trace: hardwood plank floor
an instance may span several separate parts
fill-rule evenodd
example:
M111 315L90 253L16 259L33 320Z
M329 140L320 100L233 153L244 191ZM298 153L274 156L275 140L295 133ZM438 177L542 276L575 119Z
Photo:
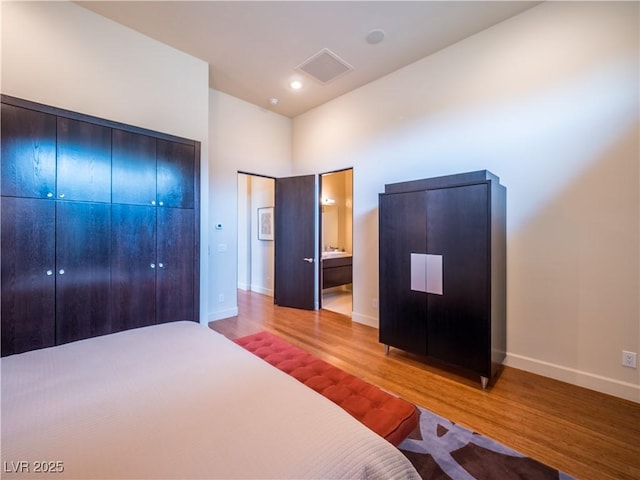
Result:
M347 317L327 310L305 311L274 306L272 297L238 290L238 316L209 323L210 327L232 339L266 330L344 370L464 426L488 436L540 461L582 480L625 479L640 479L640 404L617 398L505 366L499 379L485 391L481 389L478 380L430 366L417 357L393 348L387 357L378 339L378 330L352 321Z

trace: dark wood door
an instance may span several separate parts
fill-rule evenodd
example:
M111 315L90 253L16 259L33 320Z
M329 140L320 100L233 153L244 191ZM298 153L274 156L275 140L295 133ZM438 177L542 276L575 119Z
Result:
M55 258L54 254L55 236L55 203L49 200L3 197L1 201L1 234L2 254L0 267L1 279L2 356L50 346L55 344Z
M316 272L315 268L316 216L318 205L315 175L275 179L275 186L275 296L275 303L282 306L311 310L315 309L315 288Z
M151 206L112 204L111 256L112 330L117 331L154 324L156 315L156 236L156 208Z
M13 196L43 198L52 198L55 194L56 157L56 116L9 105L1 104L1 111L1 194L5 196Z
M379 339L381 343L416 353L427 354L427 300L425 292L411 290L411 253L426 253L427 243L426 191L408 193L379 195L379 310L380 314Z
M195 151L194 146L181 143L157 139L157 201L159 206L186 208L194 208L195 180L195 165L194 161Z
M58 344L104 334L111 332L110 319L110 218L111 206L107 204L93 203L57 202L56 243L56 339Z
M443 295L428 294L428 355L435 359L477 372L486 377L490 376L489 270L489 240L488 187L486 183L467 186L429 190L427 196L427 253L443 256Z
M114 129L112 133L112 202L151 206L156 204L156 139L145 135Z
M97 202L111 202L111 129L91 123L57 116L57 199Z
M195 310L198 306L196 300L195 289L199 287L194 282L195 262L195 230L193 209L167 208L157 208L157 251L156 296L157 300L156 317L157 323L185 320L192 321L196 319Z

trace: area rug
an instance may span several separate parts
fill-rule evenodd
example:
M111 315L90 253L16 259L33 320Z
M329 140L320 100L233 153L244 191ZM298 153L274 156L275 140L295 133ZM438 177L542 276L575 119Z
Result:
M544 480L556 479L563 480L573 480L570 476L523 455L499 443L456 424L419 406L420 413L419 428L397 446L412 463L423 479L482 480L507 480L511 479Z

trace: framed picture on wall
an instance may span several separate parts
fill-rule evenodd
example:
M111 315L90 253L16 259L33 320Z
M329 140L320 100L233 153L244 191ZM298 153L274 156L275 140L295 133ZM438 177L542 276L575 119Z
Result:
M265 207L263 208L258 208L258 240L274 240L274 207Z

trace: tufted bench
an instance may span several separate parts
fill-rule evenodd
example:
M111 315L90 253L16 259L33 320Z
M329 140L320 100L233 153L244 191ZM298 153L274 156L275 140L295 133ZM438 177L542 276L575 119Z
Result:
M418 422L418 412L415 406L329 364L267 332L262 332L236 339L235 342L279 369L287 373L332 401L341 407L362 423L394 445L398 445L403 440L414 430Z

